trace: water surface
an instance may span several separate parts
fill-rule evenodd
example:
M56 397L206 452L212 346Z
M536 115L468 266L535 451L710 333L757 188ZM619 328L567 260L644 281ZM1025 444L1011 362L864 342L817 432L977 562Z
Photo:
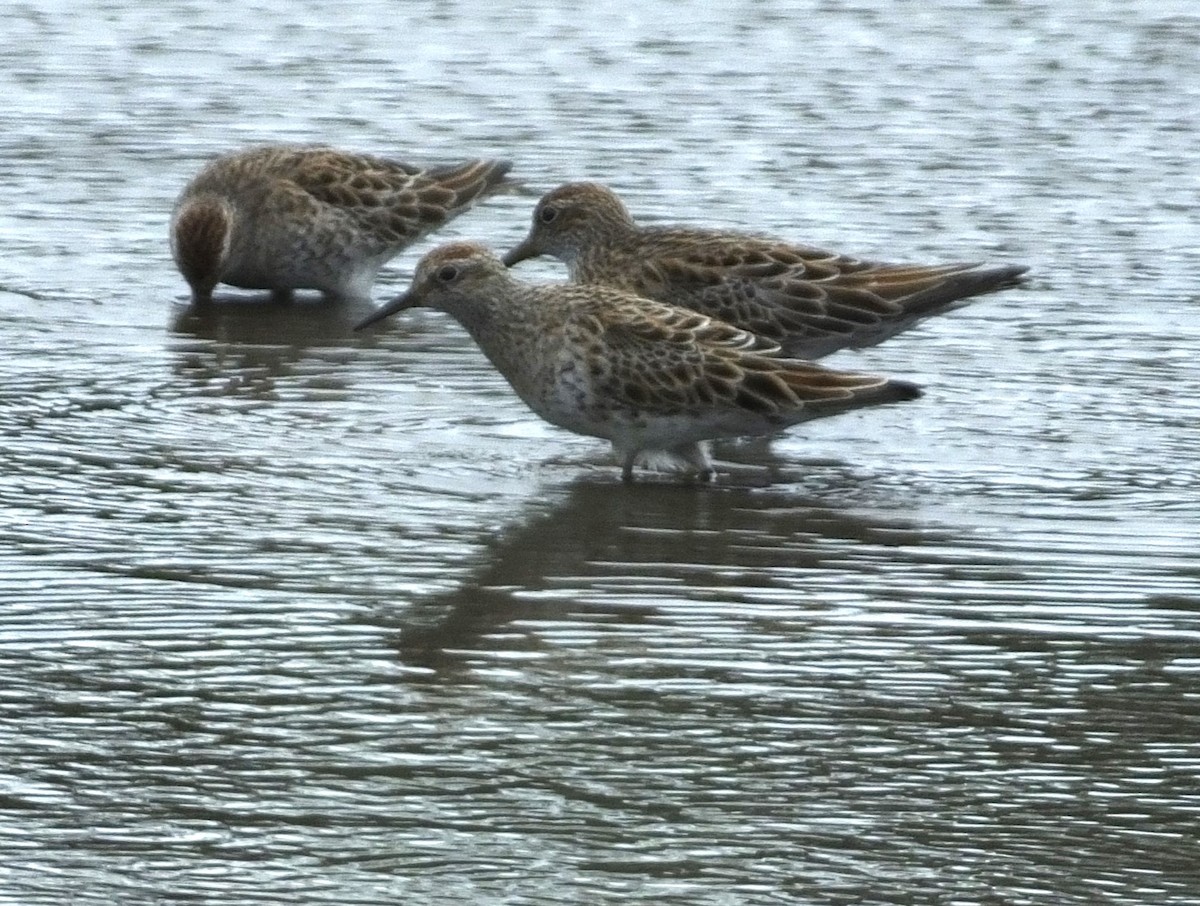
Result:
M300 6L16 2L0 57L0 330L0 903L207 903L1195 903L1200 901L1200 630L1200 448L1197 181L1200 21L1189 5L937 3L898 16L866 3L620 3L567 11L541 3L518 15L455 3ZM642 219L749 226L875 258L1023 260L1034 269L1030 288L990 298L835 364L912 378L928 388L922 401L808 424L769 444L725 448L713 487L659 478L624 487L602 444L548 427L526 411L454 323L433 312L410 312L369 337L351 333L362 306L276 305L233 291L213 312L190 311L164 237L174 194L210 154L256 140L323 141L422 161L505 154L534 193L569 178L610 182ZM524 235L533 196L496 197L397 259L379 283L377 301L404 287L418 254L448 237L475 237L505 249ZM529 279L562 279L551 261L521 266Z

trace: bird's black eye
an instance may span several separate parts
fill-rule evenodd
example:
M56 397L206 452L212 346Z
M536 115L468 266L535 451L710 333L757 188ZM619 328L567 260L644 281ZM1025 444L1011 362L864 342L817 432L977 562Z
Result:
M558 215L558 210L551 206L545 206L539 212L538 217L541 223L549 224L554 221Z
M446 283L452 282L458 278L459 274L459 268L454 265L444 265L436 273L436 278L439 282Z

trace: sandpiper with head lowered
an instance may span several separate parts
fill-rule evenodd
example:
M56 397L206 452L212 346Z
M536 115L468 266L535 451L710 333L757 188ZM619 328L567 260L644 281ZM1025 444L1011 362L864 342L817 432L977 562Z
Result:
M600 184L567 183L547 193L536 205L528 237L503 258L507 266L541 254L556 257L566 264L573 282L605 284L715 317L776 342L790 357L819 358L837 349L872 346L935 314L963 305L967 298L1018 285L1027 268L1018 264L983 267L978 264L914 265L870 262L757 234L687 227L638 226L617 194Z
M706 442L714 439L772 434L796 423L865 406L913 399L921 393L912 383L871 375L833 370L813 363L780 357L776 344L708 316L598 284L531 284L518 280L490 250L478 244L461 242L436 248L420 260L410 290L359 323L360 328L419 304L446 311L466 329L518 395L538 415L553 424L581 434L609 439L622 462L624 479L630 480L639 455L661 453L711 479L713 469Z
M473 160L462 163L424 167L318 146L265 145L225 154L208 163L182 191L172 214L170 232L172 253L197 302L208 302L217 284L270 291L284 301L297 289L318 290L332 298L367 299L381 267L408 245L442 225L503 184L511 165L505 160Z

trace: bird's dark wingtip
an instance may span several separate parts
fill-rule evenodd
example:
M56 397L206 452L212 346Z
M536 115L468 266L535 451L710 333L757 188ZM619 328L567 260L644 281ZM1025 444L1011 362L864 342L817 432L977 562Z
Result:
M923 396L924 392L923 388L913 382L895 379L891 379L888 383L893 394L893 398L897 401L905 401L917 399Z

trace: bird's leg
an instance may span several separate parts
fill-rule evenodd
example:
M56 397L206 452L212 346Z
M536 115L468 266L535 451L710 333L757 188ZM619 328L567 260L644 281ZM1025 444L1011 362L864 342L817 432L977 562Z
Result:
M710 482L714 480L715 473L708 444L703 441L678 446L673 452L694 468L696 469L698 479L703 482Z
M633 472L635 459L637 454L637 450L630 450L625 453L623 461L621 480L626 483L632 483L634 479Z

